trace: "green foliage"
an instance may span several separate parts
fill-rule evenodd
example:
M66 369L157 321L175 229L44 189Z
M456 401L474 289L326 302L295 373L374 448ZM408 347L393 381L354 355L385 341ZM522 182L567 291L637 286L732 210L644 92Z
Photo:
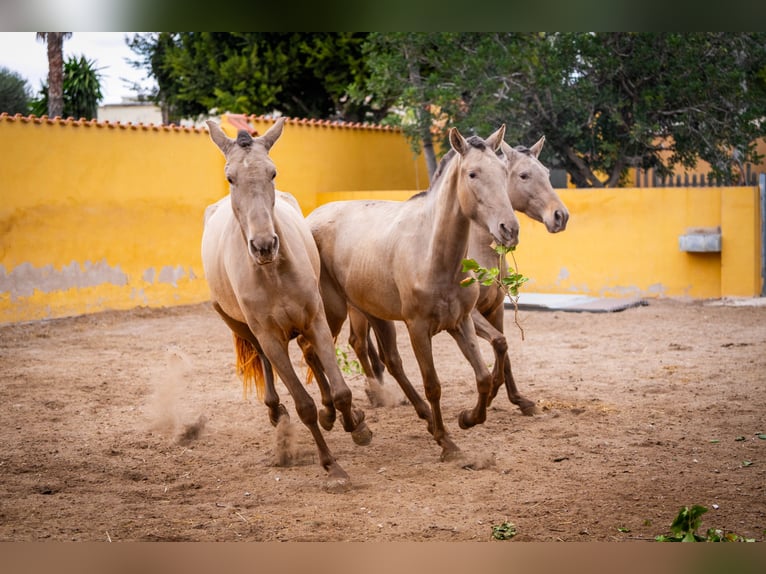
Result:
M262 114L278 111L287 116L314 118L335 118L353 121L379 119L369 105L351 100L349 90L351 85L361 83L368 72L362 54L362 44L367 34L352 33L210 32L138 34L127 42L139 58L132 65L145 68L157 82L160 91L153 98L167 110L171 121L206 114L211 110L250 114Z
M664 535L655 536L655 540L661 542L755 542L754 539L745 538L733 533L726 533L718 529L709 528L704 536L695 533L701 527L701 516L709 510L705 507L700 505L695 505L691 507L682 507L670 527L672 533L670 536Z
M500 524L492 526L492 538L496 540L509 540L513 538L517 533L516 526L512 523L507 521Z
M741 163L759 161L754 142L765 134L761 116L766 106L766 33L570 33L383 33L371 35L367 46L372 74L368 86L371 97L395 98L398 108L391 120L402 122L411 138L422 138L425 129L438 141L444 141L448 127L455 125L465 133L488 134L503 122L507 125L506 140L514 142L534 141L544 134L547 140L542 160L551 166L565 168L579 187L617 186L629 167L654 168L664 174L677 165L691 167L699 158L707 161L724 180L732 181ZM420 72L420 84L412 81L412 69Z
M519 290L523 284L528 281L528 278L519 273L514 255L515 247L507 247L497 244L494 249L498 256L498 267L485 268L473 259L462 259L462 272L471 274L462 280L460 284L465 287L478 282L482 285L487 286L496 285L508 296L514 305L515 311L514 321L521 333L522 340L524 340L524 331L518 320L518 304ZM513 260L513 269L509 267L505 258L509 253ZM505 273L500 272L504 267Z
M340 348L341 347L336 347L335 351L336 355L336 360L342 372L348 375L359 375L364 373L359 362L355 359L349 359L347 351Z
M78 57L69 57L64 64L63 92L64 104L62 117L67 117L93 119L97 117L99 103L103 98L101 90L101 77L99 71L95 66L95 62L82 55ZM49 92L47 84L43 83L40 89L39 98L31 102L31 112L40 116L48 113L48 102Z
M11 115L19 113L25 115L29 113L29 104L31 97L31 92L27 80L15 72L5 67L0 67L0 113L6 112Z
M519 295L519 290L523 284L529 279L516 271L515 257L514 257L514 270L509 269L505 275L501 276L500 269L503 261L499 261L498 267L493 267L488 269L480 266L474 259L463 259L462 264L462 272L472 274L461 282L461 286L467 286L477 282L485 286L498 285L509 297L517 299ZM509 253L513 256L514 247L510 248L499 245L494 248L500 259L504 258Z

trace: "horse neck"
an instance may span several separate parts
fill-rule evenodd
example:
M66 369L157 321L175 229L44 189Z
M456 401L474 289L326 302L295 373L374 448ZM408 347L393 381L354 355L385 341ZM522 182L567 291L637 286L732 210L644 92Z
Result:
M454 270L459 270L462 259L466 257L471 220L462 210L458 196L458 172L456 167L459 163L455 157L449 170L439 180L436 187L430 190L429 205L431 209L431 217L432 225L428 251L431 255L431 271L437 273L447 272L452 274Z

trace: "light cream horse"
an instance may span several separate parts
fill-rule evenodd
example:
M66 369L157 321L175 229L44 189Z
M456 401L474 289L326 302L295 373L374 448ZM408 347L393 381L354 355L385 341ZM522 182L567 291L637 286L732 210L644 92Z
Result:
M406 324L430 406L417 404L418 394L405 390L421 418L427 420L433 437L441 447L443 461L455 457L461 453L445 429L440 406L441 387L434 363L431 338L438 332L448 330L474 369L478 394L476 407L460 412L460 424L469 426L483 422L492 386L491 376L481 357L474 327L470 315L479 295L478 286L460 287L460 281L467 276L461 269L461 260L466 256L471 220L482 227L500 244L513 247L518 241L518 222L506 192L507 166L501 150L505 126L485 140L478 138L466 139L453 127L448 138L455 155L436 184L419 198L404 202L382 201L340 201L322 205L306 217L323 261L320 279L329 325L334 335L338 334L346 317L348 305L355 307L372 323L400 320Z
M294 371L288 352L288 342L299 335L312 346L310 367L324 371L329 379L329 396L323 426L331 428L336 407L341 413L345 430L350 431L356 444L369 444L372 435L364 420L364 413L353 407L351 392L344 381L335 357L333 337L328 327L319 290L320 259L310 232L294 198L275 189L276 168L267 153L282 133L284 119L280 118L262 137L253 138L245 131L240 131L236 139L229 138L214 121L207 122L211 138L226 157L225 175L230 185L230 194L207 209L202 242L202 259L214 307L234 334L240 370L254 378L259 396L264 395L272 424L288 414L275 392L272 367L292 394L298 416L311 432L318 448L320 465L327 471L327 489L340 490L349 486L349 477L331 454L317 423L318 415L315 404Z
M509 164L508 179L508 193L514 210L544 224L550 233L557 233L566 229L569 213L550 183L549 171L538 159L546 138L542 137L530 148L519 146L513 148L504 142L502 148ZM491 343L495 354L495 363L491 401L504 381L510 401L518 406L524 415L533 415L536 411L535 403L518 393L512 373L510 359L507 352L507 343L503 333L503 321L505 293L494 283L490 286L480 286L480 295L472 315L477 334ZM369 326L363 314L350 307L349 312L350 336L349 341L356 353L368 381L368 393L373 404L379 404L375 392L383 382L383 364L369 338ZM395 345L395 331L392 325L382 325L378 323L379 330L376 334L382 357L390 365L389 370L402 388L410 392L411 384L401 369L401 360ZM492 246L493 238L480 226L472 225L467 255L485 268L498 266L498 257ZM440 178L446 165L455 155L450 151L442 160L434 176L434 180ZM504 258L501 262L501 271L504 275L507 270L507 263Z

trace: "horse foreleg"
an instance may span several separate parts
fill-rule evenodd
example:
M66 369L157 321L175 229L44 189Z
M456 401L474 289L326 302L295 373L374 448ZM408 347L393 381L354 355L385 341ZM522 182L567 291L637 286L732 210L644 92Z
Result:
M241 338L252 344L261 358L263 365L265 384L264 403L268 408L270 423L276 427L281 417L290 417L284 405L280 403L274 382L273 369L271 364L264 354L258 341L253 334L248 325L232 318L225 313L217 302L213 302L213 307L219 314L230 329Z
M503 378L510 403L517 405L525 416L532 416L538 412L536 405L533 401L521 395L518 390L512 373L510 355L507 349L507 342L503 334L503 323L504 309L502 304L486 314L486 319L490 326L490 340L495 348L495 341L502 337L502 344L506 350L502 354ZM499 385L493 387L492 393L490 395L490 404L496 395L499 389ZM479 325L475 318L478 313L472 314L477 328L477 335L482 336L479 332ZM497 361L498 353L496 348L496 360L495 369L498 366Z
M267 336L261 342L266 356L272 364L293 398L298 416L311 433L313 437L319 453L320 464L328 474L327 490L343 490L349 487L349 476L337 462L331 453L322 434L317 421L318 417L315 403L298 378L293 368L287 348L287 343Z
M326 375L329 382L329 390L333 405L341 413L344 430L350 432L355 443L361 445L366 445L370 443L372 434L364 421L365 415L363 411L354 407L351 392L343 378L335 356L333 340L324 317L320 312L314 319L304 334L315 352L320 368Z
M396 331L394 323L369 316L367 318L375 332L383 359L389 372L394 378L407 398L414 407L419 418L428 422L428 432L433 434L434 430L432 416L432 411L428 404L417 391L404 372L403 363L396 344Z
M496 395L499 388L503 385L505 372L504 367L504 363L507 358L507 342L502 332L498 331L475 307L470 315L475 325L475 331L477 335L491 344L495 356L495 360L492 372L492 384L488 401L487 406L489 406Z
M422 376L426 396L431 407L432 436L442 448L441 461L456 460L461 454L460 449L451 439L444 426L440 405L441 387L434 364L431 337L429 325L424 322L413 323L407 322L411 342ZM386 349L386 354L388 355L390 349Z
M460 427L464 429L483 423L486 419L486 411L492 384L492 377L484 363L479 348L474 325L470 315L468 315L459 323L457 328L448 331L457 343L463 354L471 365L475 373L478 396L476 405L472 411L465 410L461 412L458 419Z

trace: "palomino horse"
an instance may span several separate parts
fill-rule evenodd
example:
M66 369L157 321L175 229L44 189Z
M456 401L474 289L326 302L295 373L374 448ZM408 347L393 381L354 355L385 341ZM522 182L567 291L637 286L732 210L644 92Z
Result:
M478 298L478 286L460 287L460 281L467 276L461 269L461 260L466 256L471 220L483 227L497 243L510 247L517 244L519 225L506 193L507 167L501 149L505 129L503 125L485 141L477 137L466 140L454 127L448 135L455 155L436 184L420 197L406 202L380 201L340 201L322 205L306 217L323 261L320 280L328 321L334 336L340 331L350 305L359 310L374 327L379 322L401 320L406 324L430 406L416 404L420 397L410 389L405 390L420 416L429 422L429 430L441 448L443 461L461 454L445 429L440 406L441 385L434 365L431 339L438 332L447 329L473 367L479 396L475 408L460 413L460 424L468 427L486 420L486 408L492 387L491 376L482 359L470 314Z
M276 168L267 153L282 133L284 119L280 118L263 136L253 139L246 131L240 131L236 139L229 138L214 121L207 122L211 138L226 157L225 175L230 185L230 194L207 209L202 242L203 263L214 307L234 334L240 370L254 379L259 397L263 395L265 378L265 401L273 426L287 413L274 388L273 367L293 397L298 415L311 432L318 448L320 463L328 474L327 489L338 490L348 486L349 477L332 456L317 424L318 415L315 404L294 371L288 352L288 342L299 334L312 345L312 358L329 378L332 418L336 408L341 412L345 430L350 431L356 444L369 444L372 435L364 420L364 413L353 407L351 392L344 381L336 361L333 338L328 327L319 290L320 259L314 241L293 197L275 190ZM332 426L332 420L322 420L323 427Z
M537 159L544 144L544 136L530 148L519 146L513 148L504 142L502 149L508 159L508 193L514 210L524 213L531 218L544 224L551 234L565 230L570 215L550 183L549 170ZM536 411L535 403L518 393L512 373L510 360L507 353L507 343L503 334L503 321L505 293L497 284L489 286L481 285L479 298L472 315L477 334L491 343L495 354L495 364L491 402L504 380L510 401L518 406L524 415L533 415ZM383 383L383 366L368 336L369 327L363 315L350 306L349 311L350 335L349 342L356 352L368 381L368 388L374 388ZM467 255L485 268L497 266L498 256L491 246L493 239L481 226L472 225ZM395 331L387 325L384 331L377 335L381 353L391 364L389 371L404 389L411 385L401 369L401 362L396 347L390 344L395 338ZM434 180L441 176L445 165L454 154L450 152L442 160L434 176ZM507 264L504 258L501 262L501 273L506 274ZM375 395L371 392L371 400L375 403Z

